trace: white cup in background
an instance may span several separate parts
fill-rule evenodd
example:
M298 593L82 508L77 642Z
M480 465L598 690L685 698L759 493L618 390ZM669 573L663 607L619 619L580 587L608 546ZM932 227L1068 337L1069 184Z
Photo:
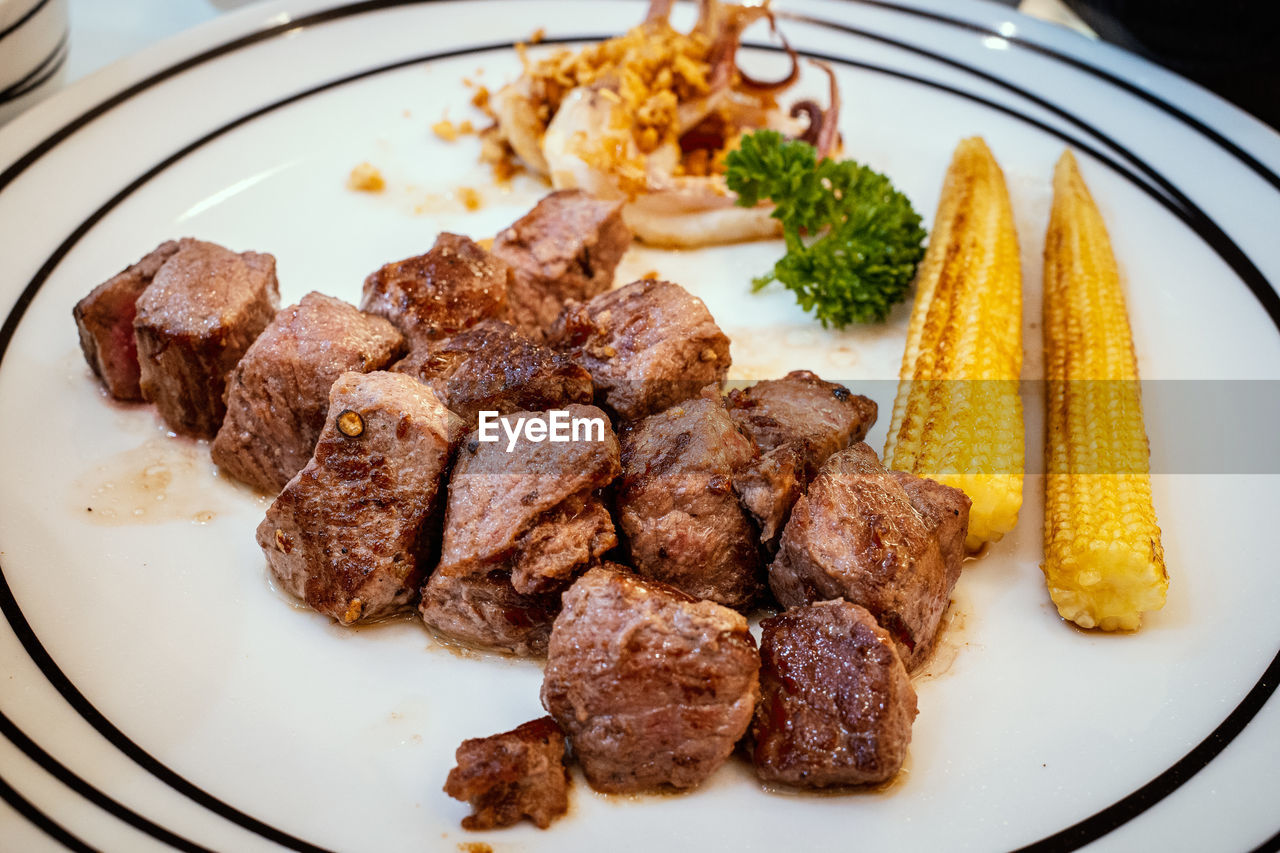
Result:
M58 88L62 84L68 49L68 27L67 0L0 0L0 125L12 118Z

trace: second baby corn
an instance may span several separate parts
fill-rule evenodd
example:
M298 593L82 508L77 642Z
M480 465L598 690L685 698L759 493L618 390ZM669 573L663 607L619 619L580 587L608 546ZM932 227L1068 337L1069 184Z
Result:
M1061 616L1087 628L1110 630L1139 628L1142 612L1162 608L1168 584L1160 535L1152 503L1148 444L1142 417L1136 360L1119 275L1104 222L1082 178L1072 153L1064 152L1054 174L1054 197L1045 248L1044 338L1046 370L1046 445L1045 574L1050 594Z
M1022 358L1021 274L1017 239L1004 175L985 142L976 136L959 143L946 176L927 252L916 279L917 290L885 452L885 465L962 489L972 500L967 548L974 551L987 541L995 541L1014 527L1021 504L1025 449L1019 383Z

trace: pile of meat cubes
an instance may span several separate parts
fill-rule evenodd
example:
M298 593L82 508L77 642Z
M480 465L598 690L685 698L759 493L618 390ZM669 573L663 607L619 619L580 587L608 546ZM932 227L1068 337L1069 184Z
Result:
M315 292L279 311L274 258L190 239L168 242L91 292L74 309L85 357L113 398L150 402L174 433L210 440L211 456L224 473L276 496L256 534L280 586L345 626L414 608L432 630L480 648L546 659L541 701L550 716L500 735L463 742L445 791L473 806L468 828L503 826L526 817L543 827L566 810L570 753L594 788L608 792L693 788L711 776L742 743L762 780L804 788L877 783L895 776L905 758L917 705L908 674L929 655L961 567L970 501L957 490L885 468L863 439L878 415L874 402L804 370L722 395L730 344L702 302L676 283L644 279L612 290L615 268L631 241L617 205L572 191L552 193L484 248L466 237L443 233L426 254L383 266L366 279L360 308ZM547 443L516 429L512 442L479 440L480 413L497 413L507 426L549 419L551 409L608 424L593 440ZM756 643L744 614L773 606Z

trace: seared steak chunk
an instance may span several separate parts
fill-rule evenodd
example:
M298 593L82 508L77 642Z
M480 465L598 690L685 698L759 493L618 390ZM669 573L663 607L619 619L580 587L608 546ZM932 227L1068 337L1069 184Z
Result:
M729 340L718 327L702 301L678 285L665 281L642 280L596 296L584 305L570 306L557 322L552 334L552 343L589 371L595 385L597 403L623 420L636 420L698 395L705 386L721 383L730 365Z
M761 700L752 723L753 761L761 780L801 787L819 787L883 782L893 777L902 766L911 737L911 727L917 712L916 694L890 637L864 608L840 599L792 609L761 622Z
M595 407L573 404L556 414L545 412L518 412L502 417L490 432L499 439L485 442L485 429L471 433L459 455L449 485L441 561L437 571L451 575L485 574L495 569L509 570L514 589L525 596L560 588L575 573L596 561L617 542L612 520L598 493L620 473L619 445L604 413ZM552 436L556 417L568 423L578 419L594 423L596 428L569 441L531 440L527 433L537 425L545 436ZM512 445L510 432L520 431Z
M947 573L947 592L949 596L960 576L966 553L965 549L971 500L962 490L906 472L892 471L890 472L903 488L914 508L937 538Z
M738 608L746 606L763 589L763 576L756 544L756 534L733 490L734 471L752 460L756 452L750 440L740 433L716 395L686 401L628 426L622 437L623 478L617 497L618 520L632 563L639 574L669 583L692 596Z
M387 615L407 605L421 582L433 547L431 528L443 503L442 483L452 451L462 432L462 422L439 402L431 390L407 376L385 372L362 373L344 373L331 387L329 412L311 461L289 482L271 506L257 531L257 540L281 586L317 610L346 624Z
M800 370L791 372L781 379L761 381L749 387L730 391L726 404L730 414L755 441L762 451L766 452L785 445L802 452L805 479L811 479L829 456L855 442L862 441L877 419L877 404L866 397L854 394L842 385L825 381L810 371Z
M139 383L139 368L133 324L138 299L165 261L178 251L180 243L167 240L136 263L96 287L74 306L73 315L78 329L81 348L90 367L112 397L124 401L139 401L143 399Z
M521 410L545 410L571 403L591 403L593 392L590 375L563 355L530 340L509 324L494 320L483 320L471 328L445 339L416 347L391 369L411 375L429 385L449 408L461 417L471 430L476 427L478 411L495 411L505 415Z
M404 337L384 318L364 314L343 301L314 292L306 295L297 305L281 310L240 360L228 380L227 414L210 449L214 462L228 474L265 492L278 492L310 459L328 412L330 387L338 377L349 370L362 373L382 369L404 350Z
M643 791L665 785L684 789L700 784L725 762L749 724L757 699L759 658L744 616L708 601L697 601L667 585L604 568L592 568L563 594L563 609L552 630L542 691L542 704L564 729L592 787L605 792Z
M926 658L933 646L949 593L948 578L937 539L917 513L897 479L881 465L875 453L862 442L829 457L805 494L797 501L781 537L778 554L769 569L769 584L783 607L795 607L818 601L843 598L868 609L893 639L906 666L911 670Z
M478 647L531 657L545 657L552 624L560 609L560 590L534 595L522 595L514 590L509 572L494 569L486 574L455 576L435 571L422 590L418 613L427 625L445 636Z
M785 445L753 458L735 472L733 484L743 506L756 521L760 529L760 541L773 549L794 503L807 487L808 481L803 475L804 465L802 454L793 447Z
M621 217L622 202L595 199L581 190L561 190L548 194L528 213L495 237L492 253L514 269L511 298L514 321L533 339L541 342L568 300L585 301L611 288L615 269L631 242L631 234Z
M440 234L431 250L425 254L385 265L367 277L364 284L361 310L385 317L400 329L413 345L455 334L486 318L506 318L508 311L508 290L511 271L507 264L493 256L467 237L446 232Z
M772 547L795 501L830 455L863 438L877 418L877 405L868 398L853 394L844 386L822 380L810 371L793 371L781 379L763 381L744 389L733 389L726 400L730 415L761 449L761 458L744 469L737 483L743 502L761 525L761 540Z
M279 300L274 257L251 252L238 254L213 243L187 240L161 266L138 300L134 323L142 397L155 404L167 427L180 434L212 439L220 427L225 413L224 394L227 376L275 314Z
M450 771L444 789L449 796L470 803L473 813L462 820L463 829L480 830L511 826L526 816L543 830L568 810L569 777L565 765L565 737L551 717L541 717L508 732L483 738L465 740L456 751L457 766Z

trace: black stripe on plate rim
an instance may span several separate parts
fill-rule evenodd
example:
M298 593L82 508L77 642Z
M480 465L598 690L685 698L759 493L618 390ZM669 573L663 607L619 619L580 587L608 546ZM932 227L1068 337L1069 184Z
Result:
M18 19L13 23L0 32L0 42L23 26L43 9L51 0L40 0Z
M37 89L56 75L66 63L69 55L68 47L69 33L64 32L51 53L25 76L0 92L0 106L17 99Z
M1126 91L1187 125L1229 153L1278 190L1280 190L1280 176L1233 141L1202 121L1159 96L1105 69L1068 54L1018 35L1007 35L984 25L929 10L881 0L850 0L857 4L889 10L962 29L982 35L998 37L1013 45L1048 57L1080 70Z
M1038 842L1029 849L1072 849L1087 841L1074 841L1064 836L1084 826L1088 831L1096 831L1106 823L1100 819L1113 812L1119 820L1091 837L1096 838L1137 815L1172 791L1216 756L1226 744L1239 733L1275 689L1274 678L1268 679L1267 675L1280 665L1280 654L1271 666L1233 713L1203 742L1176 765L1158 777L1138 792L1067 830ZM82 714L87 710L109 729L100 732L151 772L187 795L209 807L206 801L211 800L234 814L230 819L261 834L264 829L272 834L266 837L273 837L277 831L226 806L181 778L142 751L118 730L101 716L56 666L36 638L13 598L12 594L0 571L0 590L3 594L2 604L13 628L26 646L28 639L35 643L36 653L28 646L28 652L35 659L38 652L53 669L53 674L45 670L45 675ZM333 81L303 93L299 93L286 100L255 111L215 131L209 136L172 156L125 189L92 216L60 247L63 255L98 221L113 207L120 203L124 197L185 154L238 126L271 110L312 94L346 83L409 64L443 58L449 55L458 55L502 48L510 45L491 45L474 47L444 55L434 55L396 63L383 68L369 70L338 81ZM901 73L849 61L841 57L827 57L832 61L892 74L907 79L913 79L920 84L946 90L1022 119L1074 145L1082 150L1087 151L1133 182L1185 221L1187 211L1181 211L1161 196L1150 191L1146 184L1099 152L1093 152L1091 148L1050 127L999 104L988 102L978 96L938 84L934 81L916 78ZM0 332L0 355L6 347L18 321L38 289L37 281L33 280L19 299ZM119 93L116 97L100 104L63 128L46 142L54 141L49 147L61 140L54 137L65 137L107 109L128 98ZM1157 798L1143 804L1134 800L1147 789L1159 788L1160 780L1170 780L1174 783ZM379 2L357 3L358 11L417 2L429 2L429 0L386 0ZM46 279L61 258L51 256L36 277ZM207 58L229 52L235 48L230 46L238 43L232 42L201 55ZM128 91L134 94L160 81L150 77ZM352 10L356 7L343 7L320 13L326 20L344 16L338 13L343 9ZM241 43L252 43L268 37L265 31L243 39ZM300 20L277 28L274 35L303 25ZM158 77L167 77L177 73L176 65L159 73ZM588 34L560 40L572 42L592 39ZM12 168L0 177L0 188L11 178ZM49 149L41 151L39 146L31 152L37 155L31 158L31 163ZM120 741L142 755L143 761L118 741ZM1187 223L1212 245L1213 241L1198 231L1192 223ZM1116 812L1124 805L1123 811L1132 811L1127 817ZM29 167L30 162L19 161L15 166ZM212 809L226 817L219 808ZM777 49L770 46L760 46L766 49ZM93 719L85 718L98 727ZM43 671L45 666L37 659ZM1230 265L1232 260L1224 257ZM112 737L108 732L114 733L117 737ZM1220 247L1215 247L1221 256ZM14 624L15 615L19 624ZM356 14L355 10L346 14ZM1273 320L1280 322L1274 315ZM60 684L55 675L61 679ZM184 63L184 67L192 67ZM1215 745L1216 740L1222 741ZM1136 805L1137 811L1132 810Z
M1274 851L1280 850L1280 832L1278 832L1254 848L1250 853L1274 853Z
M37 744L11 720L0 711L0 734L47 772L69 788L107 812L133 827L174 848L192 853L213 853L208 848L202 847L144 818L106 795L70 770Z
M65 847L77 853L98 853L95 849L73 835L46 815L22 796L4 779L0 776L0 797L26 819Z
M108 110L145 90L204 62L254 43L288 32L368 12L403 6L430 3L438 0L363 0L308 15L245 35L179 62L124 89L81 114L48 137L0 174L0 191L33 163L66 138ZM979 34L996 36L1016 46L1049 57L1107 82L1144 100L1205 136L1263 178L1280 191L1280 177L1238 145L1216 130L1180 108L1113 73L1075 57L1017 35L1007 36L986 26L935 12L882 0L851 0L862 5L885 9L933 21Z

